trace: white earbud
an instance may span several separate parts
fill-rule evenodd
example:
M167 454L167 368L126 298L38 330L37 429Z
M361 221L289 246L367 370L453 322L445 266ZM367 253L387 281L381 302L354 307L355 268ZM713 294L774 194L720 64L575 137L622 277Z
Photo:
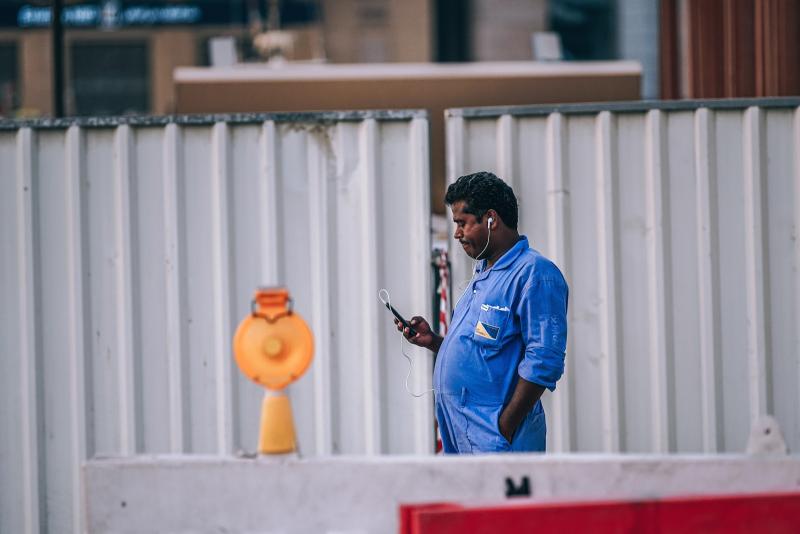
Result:
M487 226L490 227L492 222L493 222L494 219L491 217L488 218Z

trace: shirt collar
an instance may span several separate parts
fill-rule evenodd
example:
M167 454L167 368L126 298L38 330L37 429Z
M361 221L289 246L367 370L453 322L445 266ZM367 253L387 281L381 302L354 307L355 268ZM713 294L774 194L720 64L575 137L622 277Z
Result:
M522 235L518 241L514 245L514 246L504 253L493 266L491 270L500 270L505 269L511 266L521 253L529 248L529 244L526 236ZM484 272L488 260L485 259L480 261L476 269L476 272Z

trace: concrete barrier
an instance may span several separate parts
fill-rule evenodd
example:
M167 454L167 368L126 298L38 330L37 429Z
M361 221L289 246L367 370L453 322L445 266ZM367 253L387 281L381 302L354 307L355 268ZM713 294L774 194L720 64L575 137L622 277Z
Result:
M800 456L752 457L737 455L696 456L574 455L498 455L478 457L339 457L327 459L244 459L203 456L164 456L92 460L83 467L88 532L254 532L287 533L328 532L347 533L397 532L400 504L429 502L502 503L511 500L521 503L610 499L653 498L688 495L800 491Z

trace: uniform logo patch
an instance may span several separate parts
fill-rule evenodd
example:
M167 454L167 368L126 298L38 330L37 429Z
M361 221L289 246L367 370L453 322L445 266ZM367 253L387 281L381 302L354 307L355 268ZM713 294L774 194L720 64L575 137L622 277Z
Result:
M480 320L476 325L475 330L475 334L481 337L492 340L496 340L499 332L499 328L495 326L490 325Z
M495 310L501 312L508 312L509 308L504 306L502 307L494 305L485 304L481 304L481 310L484 311Z

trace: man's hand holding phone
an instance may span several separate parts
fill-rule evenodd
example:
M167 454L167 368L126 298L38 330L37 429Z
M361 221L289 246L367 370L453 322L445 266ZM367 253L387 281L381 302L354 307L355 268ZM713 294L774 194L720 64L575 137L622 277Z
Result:
M419 316L414 316L410 321L405 319L391 304L388 290L382 288L378 293L378 298L394 317L394 322L398 331L401 332L408 341L413 344L430 350L437 353L441 345L443 338L432 331L428 322L423 318Z
M428 322L423 318L419 316L414 316L408 322L411 328L404 326L402 322L396 318L394 321L398 331L401 332L408 341L413 344L430 350L436 353L441 345L443 338L433 332ZM416 335L412 335L412 328Z

